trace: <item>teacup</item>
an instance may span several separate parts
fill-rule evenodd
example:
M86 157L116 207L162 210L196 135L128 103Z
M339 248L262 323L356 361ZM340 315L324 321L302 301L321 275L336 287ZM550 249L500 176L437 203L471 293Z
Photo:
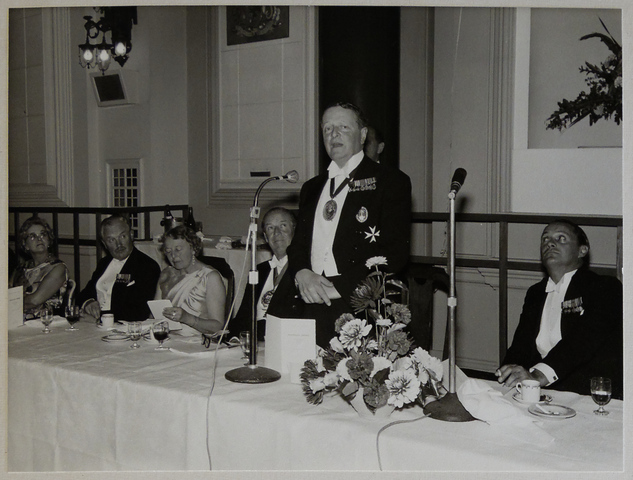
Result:
M112 328L114 325L114 315L112 314L103 314L100 319L100 323L102 328Z
M516 385L516 390L520 393L521 398L524 402L535 403L539 402L541 395L540 382L536 380L524 380Z

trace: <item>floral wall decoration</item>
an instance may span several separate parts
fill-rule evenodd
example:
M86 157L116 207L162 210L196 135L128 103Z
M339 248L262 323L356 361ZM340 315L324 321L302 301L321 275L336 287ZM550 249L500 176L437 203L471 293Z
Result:
M227 6L227 45L235 45L277 39L289 37L289 6Z
M546 128L561 130L572 126L588 116L590 125L592 125L601 119L608 120L612 118L619 125L622 120L622 47L610 33L602 20L599 20L607 34L595 32L581 37L580 41L592 38L599 38L607 47L612 52L605 61L597 65L586 62L584 66L579 67L579 71L586 74L585 82L589 88L589 92L581 91L575 100L564 99L558 103L558 108L546 121Z

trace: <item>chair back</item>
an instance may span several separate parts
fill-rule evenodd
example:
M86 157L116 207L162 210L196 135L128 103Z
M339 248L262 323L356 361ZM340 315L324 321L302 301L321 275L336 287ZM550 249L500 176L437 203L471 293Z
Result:
M450 279L444 268L412 263L408 268L406 274L410 298L409 303L412 319L408 328L416 344L429 352L432 346L433 332L433 294L438 290L448 293ZM443 353L444 359L448 354L446 338Z
M76 283L73 279L69 278L66 281L66 289L62 299L61 303L57 304L53 309L53 313L56 315L65 316L65 310L66 306L74 302L74 294L76 287Z
M228 318L233 300L235 295L235 276L233 271L227 261L223 257L208 256L202 255L197 258L202 262L218 271L226 281L227 286L226 290L225 313L225 317L225 322Z

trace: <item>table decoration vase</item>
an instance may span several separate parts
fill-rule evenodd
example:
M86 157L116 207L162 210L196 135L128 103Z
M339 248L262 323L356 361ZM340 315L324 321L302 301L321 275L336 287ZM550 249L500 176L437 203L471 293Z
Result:
M336 336L331 339L329 348L320 350L316 359L306 361L300 375L304 394L308 403L321 404L326 393L337 392L362 416L388 416L395 408L402 408L410 404L424 405L426 396L439 397L443 372L442 362L420 347L415 346L404 328L411 322L411 314L408 306L391 300L395 294L406 300L406 286L380 270L380 266L387 265L386 257L372 257L365 263L370 270L369 276L355 289L349 301L356 314L344 313L335 322Z

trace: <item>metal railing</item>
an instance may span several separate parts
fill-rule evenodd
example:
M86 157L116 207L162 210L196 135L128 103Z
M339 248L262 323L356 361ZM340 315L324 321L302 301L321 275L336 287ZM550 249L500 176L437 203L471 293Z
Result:
M499 362L504 358L507 348L508 322L508 274L509 270L542 272L542 267L540 261L522 261L510 260L508 256L508 242L509 226L513 224L540 224L545 225L559 218L563 217L576 223L581 226L612 227L617 229L616 261L614 267L591 267L596 273L614 275L621 279L622 265L622 216L590 216L519 214L467 214L463 213L455 215L456 223L485 223L498 225L498 257L488 258L477 258L457 257L455 263L457 267L499 269ZM441 213L431 212L427 213L417 212L412 215L413 224L431 224L435 222L449 222L449 212ZM446 265L447 261L446 257L411 255L411 262L426 265Z
M52 215L52 227L56 240L53 252L57 257L59 245L72 245L74 262L74 281L80 286L80 246L95 247L97 259L103 257L103 246L99 239L99 227L102 219L115 213L119 213L131 215L138 215L139 221L138 235L135 241L151 240L152 213L160 213L162 218L166 216L168 209L173 214L180 211L183 219L188 211L188 205L164 205L160 206L134 207L9 207L9 214L14 233L9 235L9 241L15 241L15 235L19 230L24 219L33 215L48 214ZM94 232L88 235L80 236L80 226L82 218L87 216L94 218ZM67 234L59 235L60 219L66 216L70 216L72 220L72 235Z
M19 230L21 223L20 213L31 215L45 213L52 215L52 226L58 245L73 245L75 282L80 286L80 246L90 246L96 249L97 258L101 258L103 247L99 239L99 226L103 217L115 213L139 214L143 217L142 228L138 228L141 235L135 240L151 240L151 213L160 213L162 217L166 216L167 208L173 212L181 211L184 219L189 205L171 205L128 208L112 208L32 207L9 207L9 212L13 217L14 233ZM511 260L508 256L508 240L509 226L513 224L547 224L561 216L558 215L512 214L458 214L456 216L456 223L482 223L498 225L498 257L483 258L456 257L455 265L459 267L474 268L490 268L499 270L499 354L501 362L507 348L508 320L508 274L509 270L538 272L542 270L540 262ZM564 217L582 226L612 227L617 229L616 261L614 267L591 267L597 273L614 275L621 279L622 263L622 216L575 216L565 215ZM412 215L413 224L430 224L448 221L448 212L417 212ZM95 232L88 238L79 238L80 216L94 216ZM411 262L415 264L430 265L446 265L447 257L411 255ZM63 215L72 215L72 236L59 236L59 218ZM15 240L14 235L10 235L9 240Z

